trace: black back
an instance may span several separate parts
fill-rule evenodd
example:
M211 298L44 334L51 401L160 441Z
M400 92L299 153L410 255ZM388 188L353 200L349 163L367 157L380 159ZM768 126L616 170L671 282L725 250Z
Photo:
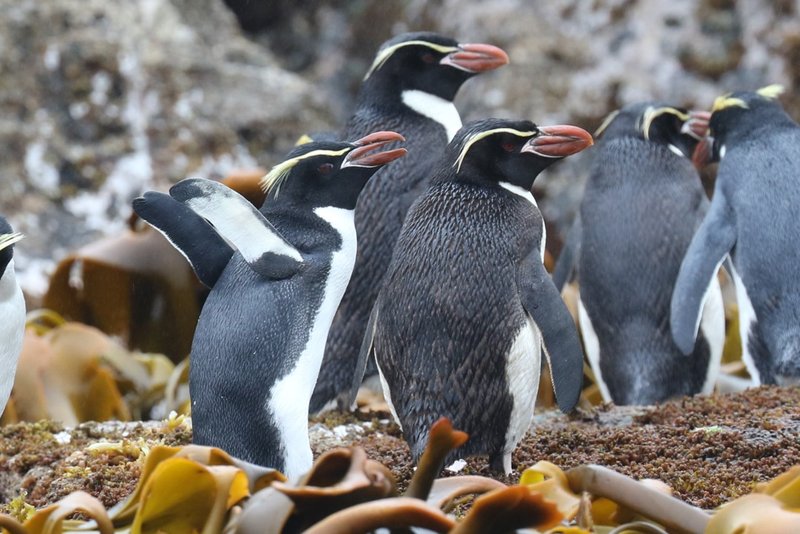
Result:
M698 393L705 380L710 357L708 343L700 336L691 357L683 356L672 340L669 328L670 300L683 256L707 208L708 203L698 175L688 158L697 141L680 133L682 122L674 114L665 114L653 121L646 141L642 128L642 119L647 109L665 107L656 103L641 103L623 108L609 125L600 138L580 209L582 236L578 265L580 296L599 341L602 376L616 404L651 404L673 396ZM670 144L683 150L684 157L667 148Z

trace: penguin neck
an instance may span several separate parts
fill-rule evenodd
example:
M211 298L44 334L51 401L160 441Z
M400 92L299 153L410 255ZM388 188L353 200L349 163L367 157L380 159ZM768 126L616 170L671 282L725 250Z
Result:
M441 125L445 129L448 141L452 140L456 133L462 127L462 122L459 114L453 102L424 91L409 89L401 92L401 99L404 105L413 111L430 119Z

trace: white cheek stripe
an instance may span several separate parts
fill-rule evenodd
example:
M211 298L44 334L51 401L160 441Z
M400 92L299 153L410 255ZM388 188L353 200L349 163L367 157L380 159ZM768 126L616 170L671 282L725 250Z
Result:
M332 254L329 273L324 283L324 294L319 308L312 321L306 345L300 354L292 370L271 387L268 408L275 418L285 453L285 475L294 482L312 466L312 456L308 434L308 415L310 399L317 379L325 348L327 336L335 313L350 279L355 261L356 251L356 235L353 211L332 207L324 207L313 210L315 214L327 222L342 236L342 246Z
M681 157L686 157L684 153L676 146L672 144L667 145L670 151Z
M404 104L414 111L435 121L444 127L446 132L448 142L450 142L462 126L462 122L459 114L453 102L423 91L417 90L406 90L402 92L401 98Z

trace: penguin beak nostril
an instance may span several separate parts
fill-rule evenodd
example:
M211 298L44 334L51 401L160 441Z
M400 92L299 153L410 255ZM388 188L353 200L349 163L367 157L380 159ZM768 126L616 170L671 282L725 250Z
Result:
M500 48L492 45L484 44L461 44L456 51L452 52L444 57L439 63L443 65L448 65L470 73L477 73L495 69L500 67L509 63L509 58L506 52Z
M699 141L704 137L705 137L708 131L710 116L711 116L710 112L697 110L689 113L689 119L681 126L681 134L687 134Z
M404 148L398 148L381 152L374 152L378 149L390 143L406 141L404 137L398 133L390 131L380 131L368 135L352 143L356 147L348 153L341 167L374 167L384 165L406 154L407 150Z
M589 133L581 128L569 125L557 125L551 126L539 127L540 134L534 137L523 146L521 152L530 152L541 156L553 158L562 158L579 152L593 145L593 138Z

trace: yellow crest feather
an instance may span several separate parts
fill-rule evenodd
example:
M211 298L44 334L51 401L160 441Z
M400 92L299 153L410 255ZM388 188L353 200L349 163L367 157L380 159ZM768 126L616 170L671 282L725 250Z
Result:
M263 191L268 194L274 190L277 197L281 186L292 170L301 160L317 156L331 156L333 157L340 156L352 150L352 147L348 147L338 151L330 150L315 150L287 160L276 165L260 180L260 185Z
M658 117L665 114L671 114L676 116L683 121L689 120L689 115L675 108L669 107L655 108L651 106L646 109L643 115L642 125L641 130L643 135L646 140L649 140L649 130L654 120Z
M780 84L772 84L761 88L756 91L757 94L765 98L770 99L775 99L785 92L784 86Z
M531 137L536 135L537 131L528 131L524 132L507 127L505 128L500 128L479 132L471 136L465 141L458 158L454 164L456 168L456 173L458 173L465 157L472 146L477 142L491 135L499 133L508 133L522 137Z
M363 79L366 80L376 71L381 68L391 55L395 53L399 49L406 46L417 45L426 46L438 52L445 54L458 50L458 47L440 45L421 40L413 40L395 44L384 49L379 52L370 68Z
M717 112L730 107L740 107L744 109L748 109L750 107L740 98L731 97L731 93L727 93L727 94L717 97L714 102L712 108L712 113Z
M24 235L20 233L16 232L17 233L4 234L0 234L0 251L14 244L23 239Z
M621 110L615 110L610 113L606 116L598 127L594 132L593 137L599 137L608 127L619 114Z

